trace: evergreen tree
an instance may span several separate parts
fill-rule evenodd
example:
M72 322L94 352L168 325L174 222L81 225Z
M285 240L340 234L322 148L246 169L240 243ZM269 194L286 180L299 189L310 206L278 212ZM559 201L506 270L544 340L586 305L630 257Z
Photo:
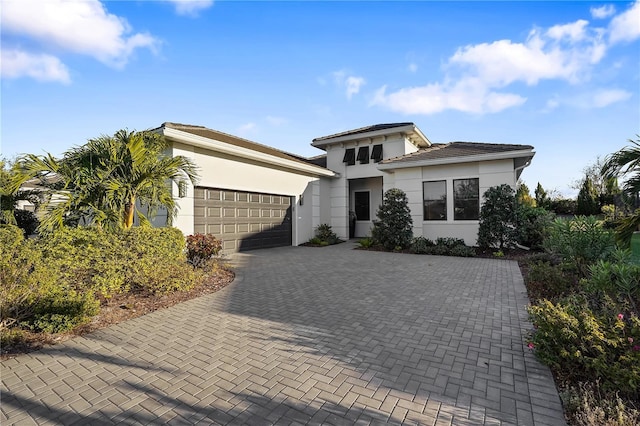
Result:
M590 177L586 176L577 198L577 204L576 213L579 215L594 215L600 213L600 205L597 191Z
M403 249L409 246L413 237L411 212L408 206L408 200L406 195L401 189L393 188L385 192L382 204L377 211L377 216L378 220L374 222L374 227L372 231L372 236L375 241L383 245L386 249L390 250Z
M536 207L536 201L531 197L529 188L524 182L520 182L517 188L516 197L517 203L522 206L532 207Z
M534 193L537 207L542 207L546 209L549 209L551 202L551 200L546 191L538 181L538 183Z
M489 188L484 194L484 203L481 208L478 238L478 245L483 248L498 247L502 249L506 247L511 247L516 244L518 236L518 223L517 204L514 191L507 183L502 185Z

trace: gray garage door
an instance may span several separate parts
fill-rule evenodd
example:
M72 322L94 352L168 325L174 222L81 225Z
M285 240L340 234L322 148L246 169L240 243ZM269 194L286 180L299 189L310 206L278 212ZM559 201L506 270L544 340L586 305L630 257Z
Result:
M196 233L210 233L222 239L225 253L261 248L291 245L292 238L291 217L291 197L288 196L213 188L196 187L194 199L194 229Z

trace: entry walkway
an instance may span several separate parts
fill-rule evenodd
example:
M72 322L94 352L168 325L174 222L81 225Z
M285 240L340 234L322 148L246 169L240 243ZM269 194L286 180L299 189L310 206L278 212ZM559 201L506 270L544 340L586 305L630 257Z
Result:
M57 424L125 425L176 424L303 424L538 425L563 425L562 408L549 370L538 363L523 342L530 327L525 310L527 298L517 263L503 260L410 255L353 250L353 242L325 248L291 247L256 251L236 256L237 280L224 290L2 363L1 425Z

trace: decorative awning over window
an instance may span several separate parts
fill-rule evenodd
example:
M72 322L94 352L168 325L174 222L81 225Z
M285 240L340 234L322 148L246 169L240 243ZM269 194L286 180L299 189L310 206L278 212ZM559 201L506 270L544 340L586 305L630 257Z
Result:
M345 154L343 158L343 162L348 164L346 165L354 165L355 163L355 148L350 148L345 150Z
M365 164L369 163L369 146L359 147L358 152L357 159L361 164Z
M382 146L383 145L379 144L378 145L374 145L372 150L371 159L373 159L375 163L377 163L381 161L383 156L382 151Z

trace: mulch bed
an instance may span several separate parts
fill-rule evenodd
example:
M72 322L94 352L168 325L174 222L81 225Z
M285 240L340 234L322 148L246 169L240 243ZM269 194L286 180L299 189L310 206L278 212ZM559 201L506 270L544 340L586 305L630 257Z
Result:
M162 309L170 307L182 302L216 292L230 284L236 275L231 271L226 269L221 269L202 284L188 291L171 293L166 295L157 295L141 292L116 295L109 300L102 303L99 313L88 323L77 328L71 332L55 334L25 332L24 337L19 343L4 345L0 348L0 359L12 358L18 355L38 350L46 346L68 340L76 336L85 334L134 318Z

